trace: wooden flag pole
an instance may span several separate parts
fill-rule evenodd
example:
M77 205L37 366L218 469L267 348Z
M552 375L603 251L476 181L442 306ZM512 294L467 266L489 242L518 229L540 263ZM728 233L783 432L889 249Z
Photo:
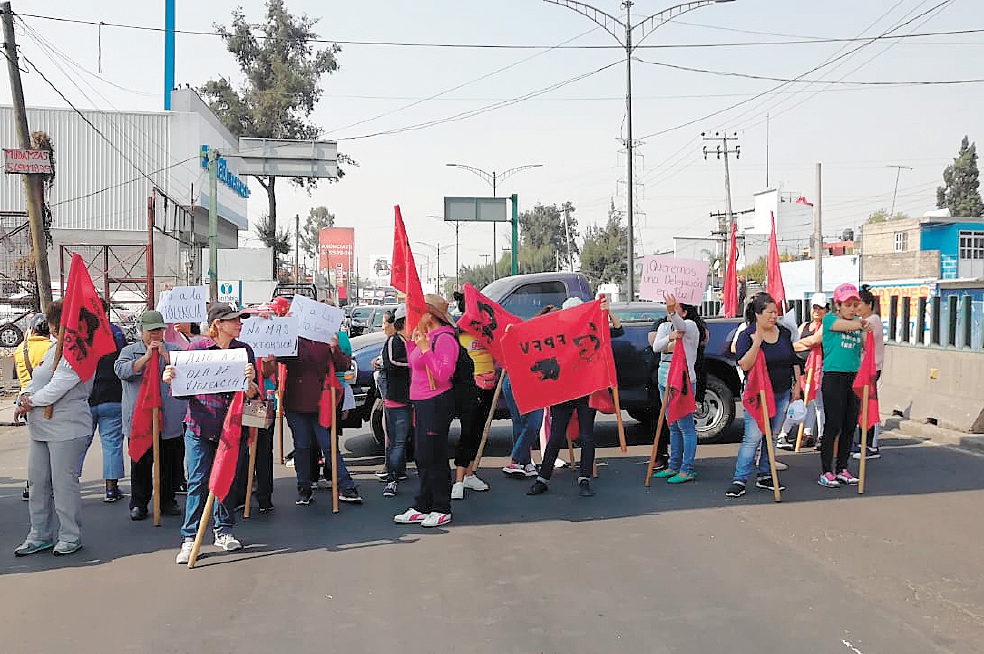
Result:
M611 387L613 395L613 399L617 424L620 452L627 452L627 448L624 430L624 426L622 414L620 406L619 391L618 391L617 383Z
M864 490L866 467L867 437L867 431L866 427L868 420L868 408L870 388L870 384L865 384L862 393L862 421L861 436L860 455L859 474L858 493L863 494Z
M770 418L768 411L766 395L766 391L763 389L759 391L760 403L763 413L765 428L765 437L774 491L774 496L775 502L781 502L780 487L779 480L776 468L775 450L772 438L772 432Z
M651 478L656 459L659 440L661 432L665 419L668 392L665 392L661 404L654 436L654 440L647 468L644 487L650 487Z
M204 507L202 515L187 566L190 570L194 568L206 529L211 515L213 505L215 501L215 494L210 490Z
M338 454L337 432L338 414L336 410L337 390L332 384L330 393L332 410L330 456L331 456L332 508L332 513L338 513L339 511L337 468Z
M480 466L481 461L494 417L495 410L500 396L505 376L505 370L500 375L492 397L490 412L486 419L483 433L472 468L473 473L477 471Z
M278 453L281 466L285 464L284 451L284 420L283 397L283 388L278 388L277 398L276 421L276 427L278 435Z
M250 519L251 499L252 488L257 452L258 442L257 428L250 426L249 431L250 438L249 453L245 494L243 518Z
M801 450L801 448L806 418L804 416L804 420L799 425L794 451L798 454ZM804 393L805 398L809 396L811 389L814 370L811 368L807 373L806 387ZM818 423L817 427L819 427Z
M161 464L160 457L161 453L160 446L160 409L155 407L152 411L153 438L152 442L153 456L153 498L152 502L153 518L153 525L158 528L161 524Z

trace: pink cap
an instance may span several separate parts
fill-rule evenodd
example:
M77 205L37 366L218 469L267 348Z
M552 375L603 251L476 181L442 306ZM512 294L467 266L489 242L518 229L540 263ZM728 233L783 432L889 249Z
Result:
M848 283L844 283L836 287L833 293L833 299L835 303L842 303L852 299L856 299L860 300L860 296L856 287L852 284Z

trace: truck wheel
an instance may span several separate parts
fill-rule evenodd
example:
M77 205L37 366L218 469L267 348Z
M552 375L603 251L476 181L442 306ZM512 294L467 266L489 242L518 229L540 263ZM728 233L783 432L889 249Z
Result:
M376 453L381 453L385 451L385 436L383 428L383 400L377 399L371 408L370 419L371 433L373 437L373 443Z
M0 327L0 346L7 348L14 348L22 342L23 336L22 330L13 323L8 323Z
M644 409L637 409L627 410L628 415L633 419L641 423L647 424L653 420L653 411L651 407Z
M725 383L710 374L707 379L707 384L704 401L700 406L698 404L695 419L699 443L706 444L715 443L721 441L727 428L735 418L735 399L732 392Z

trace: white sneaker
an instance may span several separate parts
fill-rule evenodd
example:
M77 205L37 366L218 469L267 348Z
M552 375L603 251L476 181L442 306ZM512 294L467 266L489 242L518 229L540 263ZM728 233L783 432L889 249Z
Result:
M418 511L414 508L410 508L403 513L393 517L394 522L400 524L410 524L421 523L430 516L429 514L425 514Z
M470 475L466 475L463 480L464 487L471 490L481 492L489 490L489 485L474 474Z
M195 541L187 540L182 542L181 548L174 561L178 564L188 564L193 546Z
M436 512L431 512L421 524L422 527L436 527L446 525L452 521L452 515Z
M538 474L536 467L533 463L525 464L524 470L524 474L526 478L536 477Z
M775 461L775 466L777 471L783 471L788 470L788 465L779 461Z
M516 463L511 463L506 466L502 468L502 472L510 476L523 477L525 476L525 471L524 466Z
M229 533L230 534L219 534L215 536L214 546L215 546L228 552L234 551L242 549L242 544L233 534Z
M464 482L457 482L453 484L450 496L452 500L464 500L464 494L465 486Z

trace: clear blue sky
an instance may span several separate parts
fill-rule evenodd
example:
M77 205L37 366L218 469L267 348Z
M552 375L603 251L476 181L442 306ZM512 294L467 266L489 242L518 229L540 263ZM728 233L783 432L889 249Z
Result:
M453 244L453 229L428 216L441 214L443 195L482 195L490 190L477 176L444 165L453 161L497 171L537 162L544 168L520 173L500 186L500 194L519 193L522 207L571 200L581 226L605 220L611 196L621 207L625 173L619 142L624 126L625 62L540 96L470 118L416 131L363 139L352 138L440 119L534 92L620 60L620 49L560 50L452 49L347 44L339 56L340 71L324 79L325 94L312 118L360 164L340 184L324 185L310 196L297 191L278 195L282 218L323 203L336 214L338 225L357 227L357 250L365 265L370 254L390 252L393 204L401 204L412 240ZM673 235L701 236L713 228L708 212L724 210L723 168L715 159L703 161L700 131L737 130L743 155L731 166L735 210L750 207L753 193L766 187L766 112L770 113L771 184L814 197L814 162L824 162L825 235L832 236L862 223L872 211L890 206L896 163L914 168L903 172L896 209L918 215L933 207L942 169L951 161L964 134L980 141L984 131L983 84L896 87L794 84L695 124L643 139L636 176L642 187L641 251L671 247ZM319 17L318 33L325 38L349 41L560 45L612 45L614 39L585 17L539 0L441 0L354 2L287 1L290 10ZM783 78L800 75L860 42L637 50L634 68L634 125L637 138L676 127L773 88L775 82L674 70L648 62ZM937 4L941 0L830 0L810 3L786 0L740 0L696 10L652 33L646 45L714 44L876 36ZM878 42L806 78L865 81L947 80L981 78L984 33ZM85 75L60 62L102 110L157 110L162 108L163 34L106 27L102 31L102 75ZM14 0L14 12L162 27L163 2ZM177 83L197 86L218 75L240 80L236 65L217 36L178 35ZM97 28L26 18L27 23L86 69L97 71ZM938 11L897 30L897 34L984 28L984 6L977 0L952 0ZM202 31L230 20L231 3L178 1L178 30ZM26 34L18 34L22 50L80 107L93 107ZM490 225L462 227L461 263L470 265L492 250ZM36 76L26 75L25 90L29 105L60 106L64 103ZM637 0L633 12L639 18L665 8L673 2ZM260 0L242 2L249 19L258 22L264 10ZM258 184L249 207L253 218L266 207ZM622 12L616 0L596 0L597 7L615 15ZM405 105L466 83L464 87L404 110ZM445 252L443 270L453 269L453 250ZM10 102L8 85L1 84L0 102ZM507 228L500 226L499 246L505 245ZM94 86L104 97L96 96L80 79ZM506 71L474 81L511 64Z

